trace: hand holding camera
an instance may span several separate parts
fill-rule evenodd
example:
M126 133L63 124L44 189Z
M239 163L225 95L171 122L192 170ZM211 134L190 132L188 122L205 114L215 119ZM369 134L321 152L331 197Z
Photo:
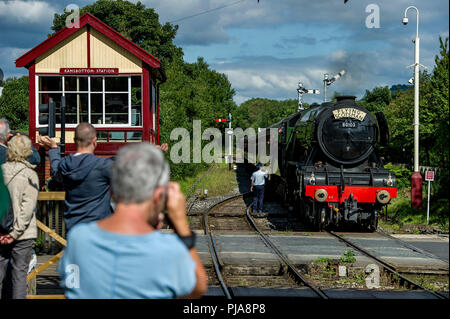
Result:
M176 233L181 236L190 236L191 232L188 225L186 215L186 202L184 194L181 191L179 183L169 182L167 189L167 217L173 226Z

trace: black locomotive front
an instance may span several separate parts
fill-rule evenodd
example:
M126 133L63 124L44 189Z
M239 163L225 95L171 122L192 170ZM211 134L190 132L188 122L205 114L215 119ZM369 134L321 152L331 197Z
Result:
M387 144L388 140L387 124L383 114L376 114L375 118L370 112L356 103L354 97L342 96L334 103L324 103L293 115L277 124L282 133L279 138L279 150L278 159L281 176L281 190L286 200L299 212L318 228L352 224L361 226L372 231L377 228L378 213L391 199L396 197L395 175L386 170L377 152L377 143Z
M324 109L317 118L317 140L322 152L332 161L337 164L350 165L356 164L361 162L374 152L375 147L377 140L377 121L371 113L356 104L353 99L345 98L338 101L335 106Z

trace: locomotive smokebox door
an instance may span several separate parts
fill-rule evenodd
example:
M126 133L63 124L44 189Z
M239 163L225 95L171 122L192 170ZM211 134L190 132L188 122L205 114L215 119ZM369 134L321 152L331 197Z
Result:
M355 103L354 97L340 96L338 101L334 106L327 108L319 114L316 120L317 126L317 137L320 148L327 157L336 163L342 165L352 165L364 161L374 150L375 145L377 141L377 121L370 112Z

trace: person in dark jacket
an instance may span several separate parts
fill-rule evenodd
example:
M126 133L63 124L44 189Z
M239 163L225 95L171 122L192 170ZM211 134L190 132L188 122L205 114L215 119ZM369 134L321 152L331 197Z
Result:
M62 183L66 194L65 205L66 203L66 210L64 215L67 232L76 224L100 220L109 216L112 212L110 193L110 169L114 159L98 157L93 154L97 144L96 130L90 123L80 123L75 130L75 142L77 146L77 150L75 154L71 154L61 159L59 149L56 142L47 136L39 136L39 143L49 150L51 173L52 177Z
M6 157L7 151L7 143L13 136L20 135L27 135L21 132L17 131L10 132L9 121L3 118L0 118L0 166L6 162L7 155ZM37 150L32 146L33 154L29 156L27 160L30 164L34 165L38 165L41 160L40 156Z

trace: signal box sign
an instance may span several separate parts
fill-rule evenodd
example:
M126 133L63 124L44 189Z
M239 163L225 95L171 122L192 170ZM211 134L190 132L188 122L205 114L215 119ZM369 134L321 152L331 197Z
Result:
M119 74L119 69L117 68L60 68L60 74Z
M434 181L435 176L435 172L433 171L426 171L425 174L425 180L428 181Z

